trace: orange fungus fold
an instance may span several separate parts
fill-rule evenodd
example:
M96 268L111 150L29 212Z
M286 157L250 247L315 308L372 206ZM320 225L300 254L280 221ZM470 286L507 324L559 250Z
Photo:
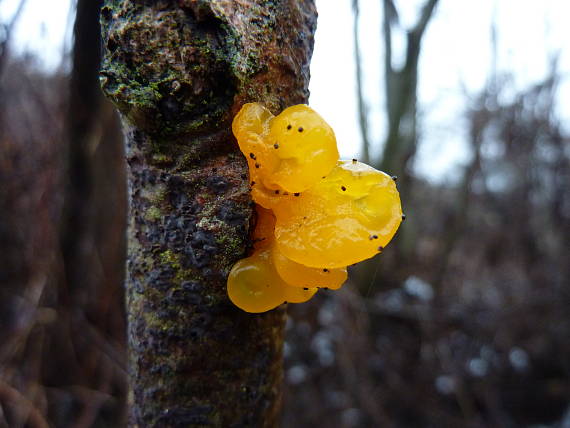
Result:
M256 203L256 228L253 234L253 254L235 264L228 277L228 295L232 302L245 311L255 313L269 311L285 302L300 303L309 300L319 288L339 289L347 278L347 266L372 257L383 250L395 234L402 220L402 212L399 195L394 180L386 174L356 160L346 161L340 159L333 130L316 112L306 105L294 105L275 116L258 102L244 105L233 121L232 130L248 163L252 198Z

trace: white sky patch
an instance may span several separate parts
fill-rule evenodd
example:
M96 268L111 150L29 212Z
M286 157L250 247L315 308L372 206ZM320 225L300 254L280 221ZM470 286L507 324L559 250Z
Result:
M27 0L16 26L12 38L12 48L16 54L30 53L37 55L46 69L54 69L60 65L66 42L69 44L72 22L68 24L71 0ZM1 0L0 5L0 22L9 22L14 14L21 0Z
M333 127L342 157L352 157L357 152L360 145L360 140L358 130L357 107L355 95L356 87L353 52L352 21L352 11L350 1L342 0L332 2L328 0L317 0L317 6L319 14L316 35L315 48L311 64L310 99L310 105Z
M465 93L473 95L485 85L492 67L492 22L496 22L497 38L497 73L513 73L512 94L544 79L548 73L550 55L560 52L560 72L564 75L570 71L568 52L569 43L566 19L570 12L570 3L563 0L547 0L539 2L532 0L520 0L515 3L509 1L481 0L474 2L459 2L451 0L442 0L427 30L421 54L419 96L420 108L422 112L422 139L415 165L419 173L427 178L438 181L456 179L459 167L470 159L466 140L467 128L461 114L466 110L468 100ZM568 119L570 112L569 94L570 87L566 78L562 83L558 97L559 111L564 119Z

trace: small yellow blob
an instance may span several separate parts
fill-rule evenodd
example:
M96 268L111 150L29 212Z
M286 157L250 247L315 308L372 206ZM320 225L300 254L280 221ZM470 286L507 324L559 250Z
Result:
M272 245L255 251L253 255L239 261L233 266L228 278L227 286L229 299L237 306L247 312L254 313L260 313L273 309L285 302L294 303L301 303L310 299L318 290L317 288L291 286L284 281L277 272L272 261L272 253L275 247Z
M268 311L282 304L285 300L285 287L287 286L280 278L275 271L271 259L270 251L267 248L256 252L251 256L241 260L234 265L229 275L227 285L229 298L235 305L248 312L257 313Z
M235 264L228 277L228 295L235 305L248 312L265 312L285 302L298 303L308 301L320 288L339 289L347 278L347 266L371 257L381 252L395 234L402 220L401 204L394 180L390 176L356 160L340 162L334 133L330 127L316 112L306 105L291 106L275 117L259 103L245 104L234 120L232 127L240 148L248 162L252 198L258 205L256 209L256 226L253 236L253 254Z
M237 140L241 150L245 154L247 150L247 144L245 140L248 135L266 135L269 131L269 121L274 117L272 113L262 105L258 103L248 103L243 105L241 109L235 117L232 123L232 131Z

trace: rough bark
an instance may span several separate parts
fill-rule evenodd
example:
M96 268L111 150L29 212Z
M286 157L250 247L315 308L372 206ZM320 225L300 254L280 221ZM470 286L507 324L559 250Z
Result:
M232 305L226 296L226 277L232 265L247 253L252 206L249 194L247 166L231 134L231 120L244 102L261 101L275 113L289 105L307 102L310 59L317 14L312 0L265 1L261 0L163 1L107 0L102 10L104 58L101 76L103 89L122 113L126 134L130 210L128 231L127 302L130 363L130 382L132 391L131 424L142 426L273 426L277 422L282 372L283 308L259 315L246 314Z

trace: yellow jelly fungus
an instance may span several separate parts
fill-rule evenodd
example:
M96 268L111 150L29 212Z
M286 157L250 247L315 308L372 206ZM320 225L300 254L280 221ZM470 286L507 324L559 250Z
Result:
M306 105L292 106L275 117L259 103L245 104L235 118L232 127L241 150L247 158L250 174L251 195L256 204L256 226L253 236L253 254L235 264L228 277L228 294L233 303L247 312L265 312L285 302L298 303L309 300L319 288L339 289L347 278L347 266L371 257L382 251L394 235L403 219L399 196L394 180L384 173L357 161L339 161L334 132L319 115Z
M272 208L279 195L286 193L290 194L304 191L329 172L335 165L339 157L333 130L316 112L306 105L298 105L287 108L282 113L275 117L262 105L255 103L245 104L234 120L232 128L241 150L247 158L250 174L253 199L266 208Z
M296 105L286 109L280 114L270 121L270 131L267 139L279 161L278 168L264 180L266 186L270 188L280 188L289 192L302 192L311 186L321 177L329 173L339 159L339 155L333 130L316 112L306 105Z
M274 210L276 218L275 237L279 249L286 258L311 267L340 268L372 257L383 249L393 237L403 219L399 196L394 180L388 175L360 162L350 161L340 161L330 174L300 196L294 204L279 203Z

